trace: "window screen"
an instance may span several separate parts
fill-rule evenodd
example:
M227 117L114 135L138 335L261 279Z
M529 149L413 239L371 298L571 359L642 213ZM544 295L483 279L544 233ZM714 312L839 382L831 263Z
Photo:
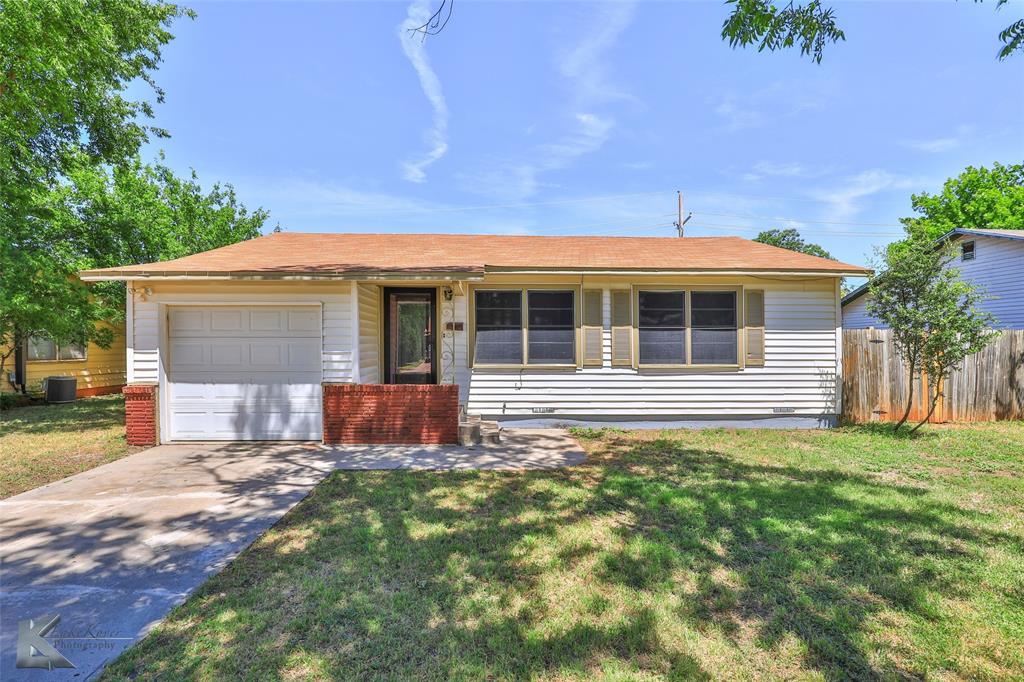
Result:
M56 350L56 346L52 340L40 337L29 337L28 344L28 360L38 361L53 360L57 360Z
M60 360L81 360L85 359L86 355L85 347L79 344L72 343L59 346L58 353Z
M692 291L691 296L691 364L737 364L737 309L735 292L712 292Z
M639 291L638 296L638 339L640 364L685 364L686 360L685 291Z
M475 324L476 328L474 352L474 362L489 364L521 364L523 360L522 335L522 298L520 290L512 291L475 291Z
M539 291L528 291L528 364L575 364L575 330L574 293L570 291Z

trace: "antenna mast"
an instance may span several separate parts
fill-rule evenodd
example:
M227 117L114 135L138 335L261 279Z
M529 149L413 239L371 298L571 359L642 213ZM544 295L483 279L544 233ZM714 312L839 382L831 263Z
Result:
M684 237L684 225L692 218L692 212L683 220L683 196L681 191L677 191L678 205L678 217L674 224L677 229L678 235L680 238Z

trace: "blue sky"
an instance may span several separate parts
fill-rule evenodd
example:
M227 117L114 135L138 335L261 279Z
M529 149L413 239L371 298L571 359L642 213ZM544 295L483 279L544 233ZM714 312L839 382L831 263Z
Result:
M401 29L431 11L419 2L194 4L199 18L179 21L156 78L168 95L154 122L173 134L145 151L150 158L163 149L172 168L196 168L205 186L219 180L233 183L245 204L270 209L271 223L291 231L433 231L671 236L678 188L684 191L689 235L753 234L767 227L795 227L846 262L867 263L873 248L899 234L898 218L910 214L910 193L939 190L943 181L968 166L1024 159L1024 56L997 62L997 32L1020 15L1020 8L961 2L836 2L833 8L849 39L828 49L820 66L794 51L773 54L731 49L718 35L729 9L721 2L556 3L456 1L453 18L443 33L420 43Z

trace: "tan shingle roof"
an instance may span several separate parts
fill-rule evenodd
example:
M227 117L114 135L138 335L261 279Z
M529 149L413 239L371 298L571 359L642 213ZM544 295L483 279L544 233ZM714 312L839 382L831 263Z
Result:
M651 237L577 237L438 234L379 234L299 233L282 232L173 260L155 263L85 271L81 274L85 280L99 276L293 274L324 275L358 273L480 273L498 270L609 271L652 270L692 272L735 271L779 271L866 274L865 268L785 250L736 237L655 238Z

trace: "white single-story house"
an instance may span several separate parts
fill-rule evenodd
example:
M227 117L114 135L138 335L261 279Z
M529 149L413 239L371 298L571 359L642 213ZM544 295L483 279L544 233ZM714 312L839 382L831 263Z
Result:
M840 412L841 335L840 278L867 275L867 269L736 238L557 237L438 234L307 234L283 232L171 261L82 272L82 279L127 281L127 429L131 441L142 444L168 441L294 439L334 442L453 442L460 415L526 423L608 423L830 426Z
M986 288L987 297L980 307L994 315L999 329L1024 329L1024 230L971 229L962 228L952 230L940 238L940 242L948 240L957 244L959 253L951 266L959 269L961 278ZM867 283L844 296L842 304L843 324L846 329L886 328L885 324L868 314L867 303L870 299L869 289Z

